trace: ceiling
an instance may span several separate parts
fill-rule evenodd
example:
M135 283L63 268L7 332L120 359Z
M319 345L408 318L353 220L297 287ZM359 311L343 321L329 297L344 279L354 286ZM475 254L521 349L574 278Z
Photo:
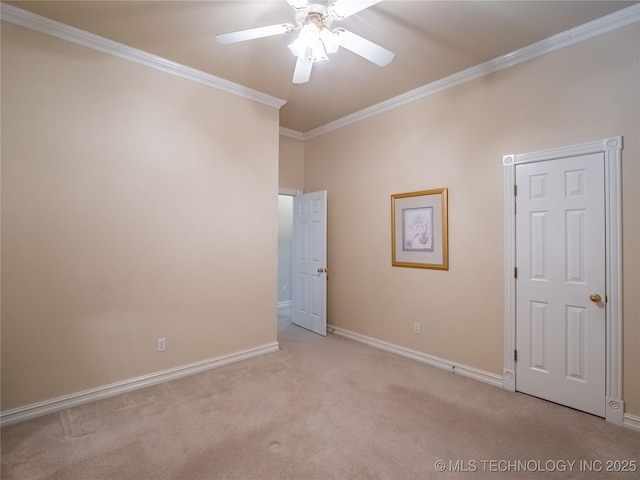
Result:
M7 2L38 14L286 100L280 112L280 126L301 132L306 132L401 94L637 3L633 1L408 1L386 0L335 24L331 28L340 26L395 52L395 59L387 67L380 67L342 48L327 61L314 64L310 82L299 85L291 83L296 59L287 47L296 37L294 33L226 45L216 42L215 34L283 23L294 23L294 12L285 0L251 1L29 1Z

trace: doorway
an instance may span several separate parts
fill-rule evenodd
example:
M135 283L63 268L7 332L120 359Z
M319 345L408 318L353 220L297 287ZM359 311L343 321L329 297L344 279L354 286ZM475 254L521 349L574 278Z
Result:
M301 192L297 190L285 190L281 189L278 196L278 278L277 283L278 287L277 300L278 322L278 330L282 329L292 322L292 292L293 256L293 198Z
M503 158L505 195L505 320L506 324L504 388L514 391L520 391L605 417L608 422L622 424L624 408L622 400L621 327L621 211L620 184L622 137L613 137L600 141L552 150L518 155L508 155ZM586 187L585 166L589 161L602 177L599 182L605 186L599 201L602 214L598 232L588 234L602 237L599 253L589 253L602 256L601 272L581 272L579 268L586 268L584 244L580 241L583 207L560 206L560 200L552 200L549 208L558 209L561 225L557 233L545 223L546 208L539 208L521 198L551 194L545 175L556 170L561 170L556 189L579 192ZM552 302L535 289L552 283L546 276L554 264L562 282L579 291L579 300L566 292L558 295L557 315L551 316ZM589 408L582 404L578 393L571 388L584 386L586 374L595 381ZM600 335L595 351L588 351L585 341L589 326ZM579 275L587 275L597 283L590 283ZM574 247L569 253L567 241L574 242ZM567 233L566 221L572 222L571 231ZM530 240L537 235L543 241L536 243ZM585 295L583 289L599 289ZM569 265L574 270L567 275ZM556 293L555 287L549 291Z

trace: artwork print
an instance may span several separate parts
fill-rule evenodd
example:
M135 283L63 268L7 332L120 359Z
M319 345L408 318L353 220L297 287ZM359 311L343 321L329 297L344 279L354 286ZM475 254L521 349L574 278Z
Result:
M433 207L421 207L419 208L408 208L402 209L402 247L403 251L422 252L434 252Z
M448 270L448 188L439 188L437 189L425 190L391 195L391 240L392 266L399 267L419 268L439 270Z

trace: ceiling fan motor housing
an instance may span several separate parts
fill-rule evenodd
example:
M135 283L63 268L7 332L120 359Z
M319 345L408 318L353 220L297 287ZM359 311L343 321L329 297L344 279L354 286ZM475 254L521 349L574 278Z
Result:
M324 5L315 3L313 4L308 4L304 10L298 10L296 14L296 21L299 26L303 26L311 23L315 24L320 31L324 27L329 28L334 19L328 14L328 8Z

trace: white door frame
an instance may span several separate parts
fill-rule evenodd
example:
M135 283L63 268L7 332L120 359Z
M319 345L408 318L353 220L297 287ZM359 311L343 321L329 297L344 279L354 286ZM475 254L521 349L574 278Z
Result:
M532 153L504 155L503 159L504 177L505 271L505 347L503 377L503 385L506 390L516 391L516 372L514 355L516 344L516 288L515 269L516 265L515 194L514 196L516 165L564 158L595 153L604 153L605 171L605 211L606 299L606 380L606 404L605 417L607 422L623 425L624 405L622 398L622 341L622 216L621 161L622 137L618 136L583 144Z

